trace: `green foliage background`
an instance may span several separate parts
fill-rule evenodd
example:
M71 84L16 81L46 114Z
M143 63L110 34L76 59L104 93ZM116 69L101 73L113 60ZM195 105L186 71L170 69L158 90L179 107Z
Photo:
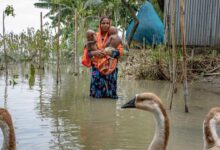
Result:
M12 58L17 61L30 60L34 60L37 56L40 48L43 53L43 60L51 60L55 59L55 55L57 44L57 39L59 33L61 42L60 46L62 59L65 60L72 60L73 56L76 53L74 48L75 44L77 44L79 55L81 55L84 44L85 31L89 28L97 31L100 16L105 15L109 16L112 20L113 25L120 26L121 30L125 30L132 18L129 12L120 0L54 0L38 0L40 1L34 4L35 7L47 9L48 13L43 16L51 19L51 24L47 23L44 24L43 28L44 30L42 35L40 30L35 31L35 29L31 28L25 29L22 33L18 34L10 33L5 36L6 41L8 50L8 55ZM138 11L140 7L145 1L143 0L129 0L129 5L136 11ZM163 19L163 14L158 5L157 0L151 0L151 2L154 6L162 21ZM14 15L14 10L13 6L6 6L5 13L8 15ZM61 31L57 34L58 21L60 20L61 26ZM75 32L77 35L77 43L74 43ZM76 21L78 26L76 32L74 31ZM0 39L1 46L4 40ZM77 20L74 20L75 15L77 15Z

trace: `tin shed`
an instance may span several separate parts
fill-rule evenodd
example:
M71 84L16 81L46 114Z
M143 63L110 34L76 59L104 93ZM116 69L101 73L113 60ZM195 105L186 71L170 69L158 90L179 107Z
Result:
M189 46L202 46L215 47L220 48L220 0L185 0L185 23L186 41L186 45ZM176 12L176 22L175 26L176 30L176 39L177 45L181 45L180 21L180 0L175 0ZM166 38L168 33L171 29L171 18L172 0L166 0L165 3L165 15L164 21L166 18L166 11L167 13L168 19L168 23L165 23L165 30L167 26L168 26L168 31L166 29L165 32L165 36ZM169 41L165 38L165 43Z

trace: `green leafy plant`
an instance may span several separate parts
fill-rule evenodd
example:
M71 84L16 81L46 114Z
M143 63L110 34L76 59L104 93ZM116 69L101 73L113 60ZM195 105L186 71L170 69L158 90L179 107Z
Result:
M14 9L12 5L7 5L6 10L5 8L4 12L7 16L11 16L10 15L14 17L15 16L14 11Z

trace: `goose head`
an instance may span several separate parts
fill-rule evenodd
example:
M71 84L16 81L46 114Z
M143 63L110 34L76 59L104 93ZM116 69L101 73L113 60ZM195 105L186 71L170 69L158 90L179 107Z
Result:
M153 93L143 93L139 94L136 94L135 98L134 98L122 106L121 108L135 108L147 111L153 112L159 108L157 107L162 107L161 101L160 100L158 96Z
M166 112L163 106L159 97L153 93L140 93L142 94L137 94L134 99L131 100L122 106L121 108L135 108L151 112L154 116L156 123L156 127L155 134L153 140L149 146L148 150L166 150L168 142L169 134L169 120Z
M209 119L213 121L218 125L220 125L220 107L215 107L211 109L208 115L208 118L211 118Z

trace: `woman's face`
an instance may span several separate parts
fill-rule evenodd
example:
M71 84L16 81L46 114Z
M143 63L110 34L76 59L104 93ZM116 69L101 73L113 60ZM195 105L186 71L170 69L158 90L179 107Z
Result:
M110 26L110 20L108 18L104 18L101 22L101 30L105 32L107 32L109 30Z

